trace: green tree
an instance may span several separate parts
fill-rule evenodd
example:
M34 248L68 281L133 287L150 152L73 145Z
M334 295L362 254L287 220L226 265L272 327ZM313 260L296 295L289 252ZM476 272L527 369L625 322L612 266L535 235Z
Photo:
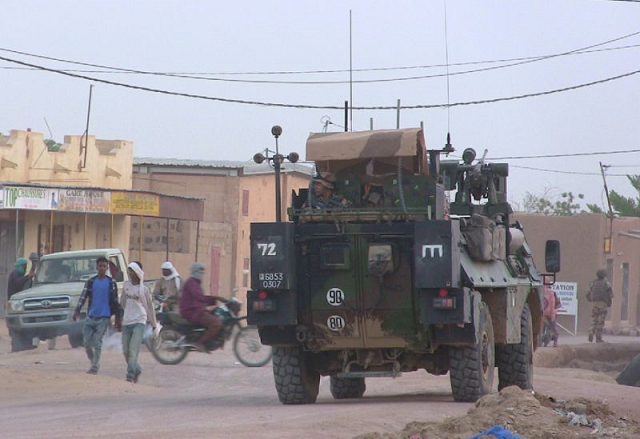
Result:
M557 196L552 189L546 188L541 195L526 192L522 205L525 212L530 213L538 213L550 216L570 216L575 214L588 212L592 213L603 212L597 205L587 204L587 210L582 209L580 202L584 197L583 193L575 195L571 192L564 192Z
M626 175L629 181L638 194L636 197L626 197L619 194L613 190L610 191L609 196L612 208L615 214L621 216L636 217L640 217L640 175Z

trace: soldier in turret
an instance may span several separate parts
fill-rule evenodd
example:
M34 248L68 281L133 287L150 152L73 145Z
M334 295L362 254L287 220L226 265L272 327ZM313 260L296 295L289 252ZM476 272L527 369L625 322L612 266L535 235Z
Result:
M328 172L320 172L313 180L313 185L312 187L313 193L304 206L316 209L337 209L344 208L346 205L344 198L336 194L335 193L335 185L336 181L334 175Z
M597 343L603 343L602 334L607 313L607 309L611 306L613 294L611 285L606 277L606 270L600 268L596 273L597 279L591 282L587 296L587 300L593 303L592 316L592 324L588 336L589 342L593 342L594 334Z

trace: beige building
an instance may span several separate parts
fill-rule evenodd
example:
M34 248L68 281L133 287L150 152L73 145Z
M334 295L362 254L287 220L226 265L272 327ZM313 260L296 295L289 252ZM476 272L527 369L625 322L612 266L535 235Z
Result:
M188 160L145 158L134 158L134 189L156 191L169 194L204 198L204 218L198 230L186 225L180 227L174 222L170 222L170 246L168 258L177 268L184 280L188 277L190 264L196 259L206 264L208 280L203 284L207 293L225 296L236 296L243 300L249 287L250 251L249 245L250 223L275 221L275 180L273 171L267 164L257 165L249 162ZM312 169L304 165L285 163L283 167L281 186L284 219L291 199L291 190L308 187ZM156 238L145 239L141 256L146 269L155 277L159 275L161 263L167 259L166 250L157 244L157 238L162 235L168 225L158 222L144 227L145 232L155 230ZM132 225L131 252L138 255L140 242L135 221Z
M42 134L30 131L13 130L7 135L0 135L0 315L4 314L7 280L17 257L71 250L112 247L122 248L127 253L130 240L130 217L174 218L198 222L202 217L203 201L132 190L133 142L127 141L97 139L93 136L65 136L63 145L44 138Z
M614 298L606 323L606 327L625 332L640 325L640 218L615 218L612 223L604 214L583 214L572 216L550 216L517 213L511 217L511 221L519 221L523 224L527 240L532 249L537 267L542 271L544 267L544 248L546 239L556 239L560 241L562 265L561 270L557 277L558 282L577 282L578 308L578 331L587 332L591 322L591 305L585 298L591 281L595 279L596 270L600 268L606 269L614 290ZM559 321L563 326L573 329L573 317L559 315Z

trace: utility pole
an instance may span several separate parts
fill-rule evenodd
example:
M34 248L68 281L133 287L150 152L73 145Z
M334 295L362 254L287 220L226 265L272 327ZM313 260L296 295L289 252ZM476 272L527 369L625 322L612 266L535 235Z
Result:
M611 205L608 188L606 180L605 172L605 168L609 168L600 162L599 162L601 173L603 179L609 213L608 211L609 223L608 245L609 246L605 245L605 253L611 253L612 237L612 227L614 216Z

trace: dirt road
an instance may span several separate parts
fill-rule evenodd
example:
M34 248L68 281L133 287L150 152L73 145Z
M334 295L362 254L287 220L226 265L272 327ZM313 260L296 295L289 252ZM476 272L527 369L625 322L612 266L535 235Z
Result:
M369 379L365 397L359 400L336 401L330 396L328 379L322 379L318 404L306 406L281 406L275 393L270 365L254 369L238 365L229 349L212 355L190 354L183 364L176 366L161 366L146 351L141 354L143 373L137 385L125 382L125 364L118 350L104 351L99 376L87 375L88 362L82 349L71 349L65 340L60 340L56 351L47 351L45 343L35 351L9 354L8 336L0 334L0 430L1 437L121 437L125 434L145 438L205 437L278 438L284 437L345 438L368 432L396 432L412 421L436 421L448 416L463 416L473 404L453 403L448 377L435 377L423 372L408 373L397 379ZM582 370L537 368L535 382L537 391L565 399L578 396L608 400L613 411L631 419L640 419L640 389L616 385L610 375Z

